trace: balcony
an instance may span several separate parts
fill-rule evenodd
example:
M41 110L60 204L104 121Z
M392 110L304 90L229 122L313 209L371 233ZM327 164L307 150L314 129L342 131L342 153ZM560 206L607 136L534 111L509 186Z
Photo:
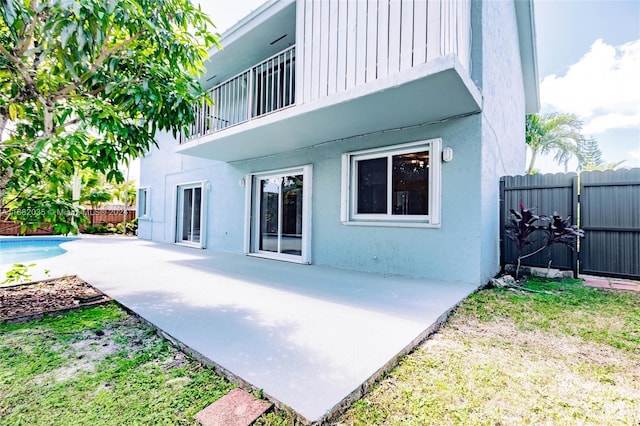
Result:
M258 117L277 111L295 104L295 46L291 46L260 63L216 86L208 91L209 102L205 101L200 105L196 106L196 121L190 126L188 134L182 136L181 143L200 138L238 124L244 123Z
M323 2L293 2L287 6L288 20L267 17L259 24L269 28L261 39L278 41L277 34L295 34L295 44L264 61L214 87L209 93L211 103L197 107L197 121L176 151L183 154L223 161L237 161L276 154L334 140L452 118L478 112L482 109L482 97L470 74L471 60L471 2L467 0L437 0L425 2L378 0L376 9L367 9L368 2L331 2L328 9L321 7ZM221 71L229 61L217 61L213 57L213 66ZM243 48L234 53L240 58L249 43L243 43ZM284 26L295 21L295 30ZM235 44L248 38L243 35Z

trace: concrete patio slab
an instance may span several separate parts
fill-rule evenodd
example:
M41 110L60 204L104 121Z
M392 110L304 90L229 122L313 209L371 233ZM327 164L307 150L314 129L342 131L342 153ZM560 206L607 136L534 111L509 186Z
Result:
M447 312L475 289L474 285L356 272L311 265L303 265L132 239L90 238L63 244L69 252L57 257L38 261L38 267L51 269L51 275L76 274L175 338L229 372L256 387L278 403L290 407L307 420L313 422L324 419L347 398L357 396L363 384L392 365L398 354L405 353L426 336L429 329Z

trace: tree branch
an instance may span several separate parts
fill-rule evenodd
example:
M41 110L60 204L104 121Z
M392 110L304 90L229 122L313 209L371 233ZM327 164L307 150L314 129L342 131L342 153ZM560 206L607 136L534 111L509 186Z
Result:
M96 88L86 93L88 95L94 97L105 90L107 86L105 85ZM70 99L74 97L66 93L66 95L61 95L56 97L55 100L57 100Z
M1 115L0 116L0 142L3 141L3 137L6 126L9 120L6 118L4 114L3 114Z
M39 16L36 12L37 2L36 0L31 0L29 7L30 10L34 12L34 16L33 19L28 27L25 26L20 36L22 38L18 43L16 48L15 55L19 57L23 55L29 47L32 41L36 26L39 20ZM27 35L25 38L25 34Z
M85 73L88 77L76 82L69 84L52 95L48 98L53 102L54 102L62 98L78 88L78 86L88 80L89 77L96 72L108 57L119 50L120 50L140 37L145 31L143 28L142 30L125 40L117 44L110 49L105 46L101 49L101 53L89 70ZM110 34L110 29L105 37L107 40Z
M99 87L89 92L90 95L95 97L97 95L105 90L107 86L105 85L100 87Z
M79 118L74 118L76 119L73 119L61 124L61 125L53 127L52 132L52 133L56 133L59 128L63 128L66 129L67 127L75 125L81 123L83 120Z
M11 61L15 63L18 59L11 54L4 46L0 44L0 54L1 54Z
M27 70L25 65L20 58L12 54L5 48L0 43L0 53L7 58L10 62L14 64L24 80L27 87L33 91L37 98L42 104L45 110L45 118L47 113L47 100L43 96L38 90L35 84L33 79Z
M31 181L17 192L16 192L12 198L10 198L5 202L3 202L3 207L21 198L24 193L32 186L33 186L35 182ZM0 191L4 191L7 187L1 187L0 185ZM8 170L11 171L11 175L13 175L13 171L14 170L10 169ZM3 197L2 200L4 199Z
M541 247L533 252L529 253L525 255L519 256L519 259L524 259L532 256L548 248L548 247L545 243L545 245Z
M0 171L0 209L3 208L6 204L4 201L5 192L9 182L13 176L13 168L9 167Z

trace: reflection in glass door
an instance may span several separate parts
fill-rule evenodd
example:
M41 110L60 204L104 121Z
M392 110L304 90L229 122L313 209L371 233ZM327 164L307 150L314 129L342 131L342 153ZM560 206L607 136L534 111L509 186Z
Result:
M202 208L202 187L200 183L196 185L178 186L177 222L176 242L191 244L200 244L201 240L202 216L201 212Z
M270 257L300 259L303 255L305 236L306 219L304 211L304 195L305 174L301 171L297 173L293 173L256 177L254 182L256 191L254 201L255 211L253 227L254 240L252 252L268 255Z

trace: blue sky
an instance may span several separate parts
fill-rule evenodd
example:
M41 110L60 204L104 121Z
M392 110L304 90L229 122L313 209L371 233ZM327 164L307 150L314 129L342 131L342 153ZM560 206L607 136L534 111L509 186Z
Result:
M538 62L542 110L575 113L584 123L584 133L597 139L605 162L616 162L624 160L623 167L640 167L640 2L627 0L596 0L588 1L566 0L534 0L536 22ZM535 166L545 172L558 171L564 169L548 159ZM576 165L569 165L570 171Z
M556 111L576 114L583 121L585 134L597 138L605 162L616 162L624 160L623 167L640 167L640 0L534 0L537 40L537 51L542 111ZM221 32L264 2L264 0L203 0L202 4ZM543 172L563 171L563 167L554 164L550 158L542 159L535 167ZM575 169L575 164L569 164L569 170Z

